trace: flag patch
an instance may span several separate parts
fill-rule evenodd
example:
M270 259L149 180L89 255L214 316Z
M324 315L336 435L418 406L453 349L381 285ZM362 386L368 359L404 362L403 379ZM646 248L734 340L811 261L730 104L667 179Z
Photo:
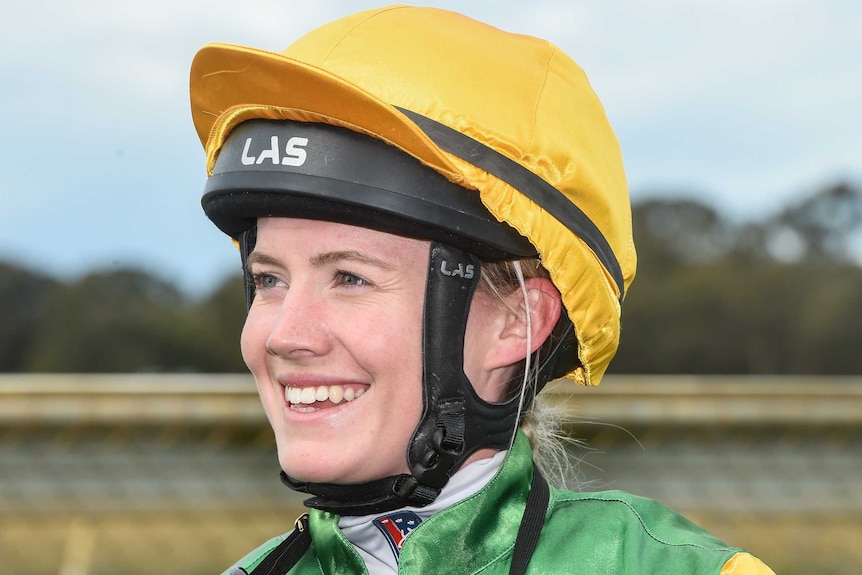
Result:
M373 520L374 525L379 529L386 539L396 558L398 558L407 535L415 529L421 522L420 517L415 513L411 511L400 511L378 517Z

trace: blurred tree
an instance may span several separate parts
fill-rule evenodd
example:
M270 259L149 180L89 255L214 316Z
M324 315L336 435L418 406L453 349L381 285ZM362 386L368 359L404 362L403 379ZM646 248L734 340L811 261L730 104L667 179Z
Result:
M139 270L124 269L91 273L79 281L50 293L45 302L46 308L44 321L39 324L25 367L28 371L65 372L124 372L178 370L193 369L189 362L188 343L182 336L183 298L176 288Z
M58 288L59 283L48 277L9 263L0 262L0 338L0 372L11 372L23 370L24 364L24 357L32 345L37 326L43 322L45 317L45 307L44 302L47 295Z
M239 373L247 371L240 352L239 340L246 313L244 290L244 279L240 273L225 279L221 285L204 300L189 308L186 314L187 319L184 323L189 334L188 339L193 342L195 363L201 371Z
M610 369L615 372L633 373L862 373L862 355L856 351L862 338L862 324L851 319L854 311L862 310L862 269L849 263L853 257L847 237L862 225L862 193L844 184L830 187L764 221L731 225L709 207L692 201L652 200L633 207L635 241L639 256L638 278L623 307L623 329L620 349Z
M797 279L810 290L807 306L798 314L799 329L805 338L797 350L799 354L797 361L799 368L804 368L807 372L829 374L862 374L862 355L859 350L862 345L862 322L859 317L862 312L862 268L852 265L841 265L819 270L805 269L805 276Z
M660 274L677 267L712 261L722 256L732 249L734 239L732 227L712 208L692 200L665 200L653 199L634 206L632 214L636 248L638 252L638 272L649 275Z
M786 263L807 262L817 266L826 262L846 263L854 260L849 238L862 228L862 191L844 183L838 183L822 189L760 222L752 222L741 226L734 247L735 257Z
M798 235L797 240L803 248L799 258L816 263L825 260L839 262L846 262L851 258L847 238L862 225L862 192L846 184L841 183L827 187L800 202L786 208L765 224L769 237L789 233Z

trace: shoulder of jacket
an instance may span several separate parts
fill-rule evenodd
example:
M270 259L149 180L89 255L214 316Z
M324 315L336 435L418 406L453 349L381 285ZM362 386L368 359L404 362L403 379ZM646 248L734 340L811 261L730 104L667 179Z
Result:
M606 533L625 531L630 538L636 536L646 545L718 557L730 558L741 549L729 546L693 522L655 500L620 491L586 492L577 493L565 490L553 489L548 514L548 522L561 524L582 525L585 530L594 531L607 529ZM721 559L722 564L728 559Z
M532 561L537 567L534 573L568 573L601 565L603 574L614 575L636 572L645 575L662 575L666 573L700 573L716 575L774 575L764 564L741 549L729 546L692 522L654 500L619 491L580 493L551 488L551 495L545 520Z

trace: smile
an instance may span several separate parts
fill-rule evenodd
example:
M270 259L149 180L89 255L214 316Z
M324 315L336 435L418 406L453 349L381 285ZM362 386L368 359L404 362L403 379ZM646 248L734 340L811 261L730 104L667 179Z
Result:
M357 388L339 385L326 386L290 387L285 387L285 398L292 408L302 411L309 411L326 406L320 405L314 405L324 402L329 402L330 405L336 405L345 402L350 402L361 396L365 392L365 388Z

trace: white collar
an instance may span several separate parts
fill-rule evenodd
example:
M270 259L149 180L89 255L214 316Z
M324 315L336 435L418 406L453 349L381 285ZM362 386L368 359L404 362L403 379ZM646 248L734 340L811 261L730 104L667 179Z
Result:
M391 512L382 514L359 516L345 516L340 518L339 526L345 536L353 545L366 564L370 575L386 575L397 574L398 568L396 553L391 548L391 542L374 522L376 518L398 512ZM443 488L439 496L430 505L423 507L406 507L399 511L413 512L423 521L434 514L448 507L471 496L483 488L494 476L501 466L507 452L502 451L489 458L477 460L457 471Z

